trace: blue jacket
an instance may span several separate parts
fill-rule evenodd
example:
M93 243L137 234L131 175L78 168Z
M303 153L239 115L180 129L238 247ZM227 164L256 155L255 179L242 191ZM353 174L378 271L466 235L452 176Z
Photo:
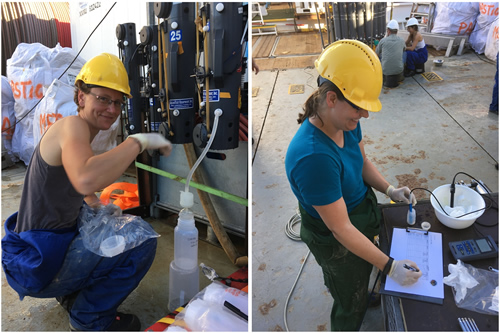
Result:
M63 263L67 249L74 238L78 233L78 227L62 229L38 229L21 232L20 234L14 232L17 220L17 211L7 219L5 223L5 230L6 234L2 241L2 266L6 275L9 285L18 292L21 300L31 293L37 293L49 285L60 269Z

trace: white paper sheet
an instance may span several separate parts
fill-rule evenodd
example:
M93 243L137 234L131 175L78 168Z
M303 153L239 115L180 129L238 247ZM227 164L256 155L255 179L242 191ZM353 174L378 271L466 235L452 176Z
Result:
M442 237L441 233L428 232L427 236L424 231L413 230L407 231L406 229L394 228L391 246L390 256L396 260L408 259L414 261L422 271L422 275L416 284L409 286L402 286L387 276L385 290L444 299L443 270L443 260ZM435 285L430 282L435 280Z

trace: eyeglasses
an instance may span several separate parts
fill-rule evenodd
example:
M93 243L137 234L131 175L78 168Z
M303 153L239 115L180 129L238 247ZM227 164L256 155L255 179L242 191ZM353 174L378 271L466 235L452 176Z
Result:
M358 111L362 109L362 108L354 104L347 99L344 100L351 106Z
M120 108L125 105L125 103L122 99L122 101L118 100L113 100L106 97L100 96L95 94L91 92L88 93L92 95L93 95L101 105L106 106L113 104L115 107Z

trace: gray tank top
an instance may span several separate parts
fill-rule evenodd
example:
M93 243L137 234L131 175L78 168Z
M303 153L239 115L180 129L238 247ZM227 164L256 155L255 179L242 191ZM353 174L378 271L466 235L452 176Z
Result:
M40 144L38 144L34 152L26 172L23 190L18 215L17 225L14 231L18 233L34 229L61 229L76 226L76 220L79 214L79 210L83 203L84 196L76 191L70 182L63 166L51 166L46 163L41 156L40 151Z

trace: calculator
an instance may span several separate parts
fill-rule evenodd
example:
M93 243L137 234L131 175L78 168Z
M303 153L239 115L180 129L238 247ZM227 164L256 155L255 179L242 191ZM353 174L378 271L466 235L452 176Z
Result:
M498 247L495 243L492 237L488 235L487 237L475 239L471 239L462 241L450 242L449 245L451 251L455 259L457 260L459 259L465 262L468 261L483 259L497 257L498 255Z

